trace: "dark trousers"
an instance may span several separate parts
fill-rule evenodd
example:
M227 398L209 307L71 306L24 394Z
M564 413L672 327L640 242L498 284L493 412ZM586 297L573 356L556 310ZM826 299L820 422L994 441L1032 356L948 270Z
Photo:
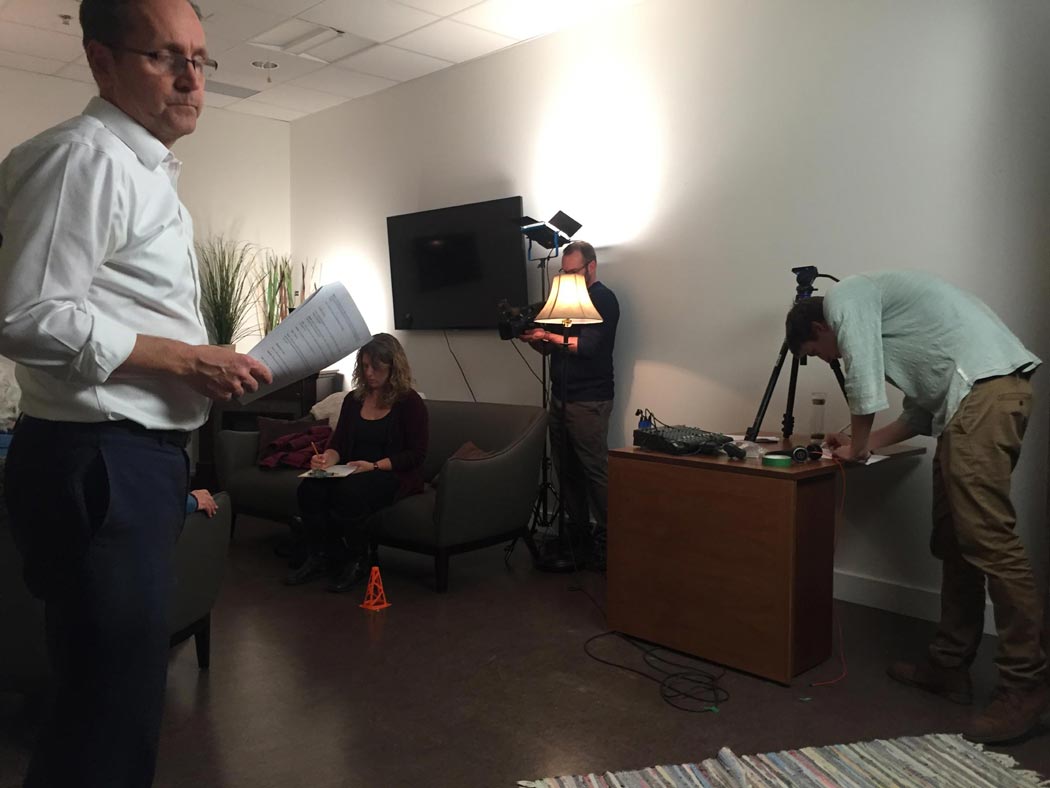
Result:
M942 562L941 621L929 651L933 662L949 667L969 666L974 660L983 632L986 584L993 605L998 638L996 661L1001 685L1015 689L1029 689L1046 679L1047 660L1042 643L1043 606L1023 544L1015 531L1016 517L1010 497L1010 478L1018 459L1031 410L1032 386L1024 377L1011 375L977 382L939 439L933 466L934 479L932 551Z
M24 419L17 425L6 463L6 494L14 538L24 560L24 577L31 591L45 601L48 650L55 679L55 703L33 754L25 783L26 788L143 788L152 785L163 707L169 644L168 608L172 578L172 550L184 520L188 478L187 458L183 449L158 437L114 427Z
M392 504L400 483L395 473L384 471L367 471L336 479L304 479L298 487L298 502L310 554L339 555L345 542L349 558L362 557L367 550L368 535L364 527L365 522L372 514Z
M570 520L578 526L589 528L590 512L593 512L598 531L604 531L607 523L608 499L608 454L607 435L612 406L612 400L561 403L557 398L551 398L549 414L549 428L553 461L558 474L561 502ZM564 449L564 466L561 464Z

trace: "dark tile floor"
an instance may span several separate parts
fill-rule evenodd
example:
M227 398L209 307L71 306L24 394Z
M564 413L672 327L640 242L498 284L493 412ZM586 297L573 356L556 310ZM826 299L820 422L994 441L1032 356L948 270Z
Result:
M958 730L967 710L889 681L883 670L890 658L921 654L930 624L854 605L839 604L849 676L830 688L808 685L839 674L838 661L829 661L785 687L730 671L720 681L730 696L715 713L690 714L665 704L655 683L594 661L584 654L583 642L604 630L604 577L589 572L574 577L535 573L521 545L505 569L501 547L453 558L449 594L432 592L431 562L424 557L391 550L383 554L385 589L394 606L377 615L358 608L364 591L334 596L316 585L288 589L279 583L284 569L270 548L279 526L262 521L244 521L232 549L228 576L214 615L211 671L199 674L191 643L173 651L157 786L227 788L386 786L513 786L518 779L701 760L725 745L742 754L801 746ZM31 726L16 698L0 696L0 787L16 786L25 763ZM1050 732L1042 728L1025 741L1005 749L1025 766L1050 775ZM616 637L594 642L595 654L643 669L640 651ZM986 643L976 672L980 696L987 696L995 675L989 660L994 643Z

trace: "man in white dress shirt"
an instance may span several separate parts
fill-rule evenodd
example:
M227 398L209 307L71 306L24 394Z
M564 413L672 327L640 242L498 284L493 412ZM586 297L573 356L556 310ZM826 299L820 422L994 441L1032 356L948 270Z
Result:
M46 603L49 651L56 679L56 704L33 754L25 785L136 788L152 784L164 697L168 644L167 611L173 547L183 520L188 483L185 447L189 433L205 422L210 399L228 400L272 380L269 370L251 357L209 345L199 310L200 293L191 219L176 190L180 164L169 147L194 130L202 107L205 76L217 67L208 57L198 12L189 0L83 0L80 13L86 55L100 92L82 114L16 147L0 165L0 351L15 361L23 411L5 464L7 501L28 587Z

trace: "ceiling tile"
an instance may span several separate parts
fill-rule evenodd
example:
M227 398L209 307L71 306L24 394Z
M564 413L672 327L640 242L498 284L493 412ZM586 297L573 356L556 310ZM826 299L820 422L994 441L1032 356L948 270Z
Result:
M228 110L284 121L292 121L302 117L307 113L267 104L254 98L248 98L227 106Z
M387 0L324 0L316 6L300 14L300 18L323 24L370 39L382 42L416 29L437 20L436 16Z
M64 65L55 75L61 77L93 85L97 84L96 83L89 67L73 63Z
M78 0L9 0L0 11L0 19L74 36L80 41L81 31L78 20L79 8ZM70 17L67 25L59 15L64 15Z
M269 44L281 46L313 32L328 30L328 28L309 21L293 18L282 22L273 28L263 32L253 38L253 43L262 44Z
M220 108L241 100L236 97L213 93L206 91L204 97L204 104L208 107L215 107Z
M73 62L83 51L80 39L76 37L28 26L20 25L6 21L0 21L0 50L66 62Z
M245 4L285 16L294 16L317 4L319 0L240 0Z
M528 5L514 0L488 0L453 16L454 20L485 29L518 40L524 40L548 33L558 29L564 20L562 16L543 6L552 5L551 0L536 0Z
M43 74L53 74L65 65L62 61L37 57L30 55L0 51L0 67L4 67Z
M207 53L210 57L215 58L223 54L236 46L241 42L221 37L217 35L207 35L206 40Z
M442 20L422 29L410 33L391 42L397 47L407 49L437 58L457 62L463 62L492 52L516 43L515 39L450 20Z
M217 77L220 81L257 90L263 90L272 85L286 82L323 68L324 64L316 61L248 44L243 44L223 54ZM250 64L255 60L270 61L278 64L278 68L267 71L254 67Z
M375 45L375 41L349 33L346 33L340 37L309 50L309 54L331 63Z
M329 66L298 79L294 80L293 84L324 92L332 93L349 98L355 98L373 93L395 85L395 81L351 71L337 66Z
M399 81L410 80L447 67L454 63L387 45L379 45L341 61L335 65L364 73Z
M260 102L269 104L306 113L318 112L345 102L350 99L343 96L313 90L296 85L285 84L272 87L260 92L254 99Z
M203 24L206 35L210 39L214 37L235 41L244 41L273 28L287 19L287 15L259 9L229 0L224 0L214 12L205 14Z
M469 7L477 4L481 0L394 0L401 4L413 7L442 17L450 15Z

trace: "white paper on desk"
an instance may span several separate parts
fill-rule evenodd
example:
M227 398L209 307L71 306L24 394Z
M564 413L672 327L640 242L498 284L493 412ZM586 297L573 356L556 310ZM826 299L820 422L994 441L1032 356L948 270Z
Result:
M324 473L317 473L313 470L309 470L299 475L299 478L344 478L350 475L356 470L356 466L340 465L333 465L324 469Z
M780 437L758 435L755 440L754 443L780 443ZM747 438L745 434L727 434L728 437L735 441L743 441Z
M880 462L889 458L888 455L870 454L863 463L858 463L856 464L871 465ZM830 449L824 446L822 453L822 457L825 459L836 459Z
M338 361L370 341L371 334L353 300L342 283L336 282L324 286L316 291L255 346L247 354L266 364L273 376L273 382L239 398L241 404L249 403L270 392L296 382Z

